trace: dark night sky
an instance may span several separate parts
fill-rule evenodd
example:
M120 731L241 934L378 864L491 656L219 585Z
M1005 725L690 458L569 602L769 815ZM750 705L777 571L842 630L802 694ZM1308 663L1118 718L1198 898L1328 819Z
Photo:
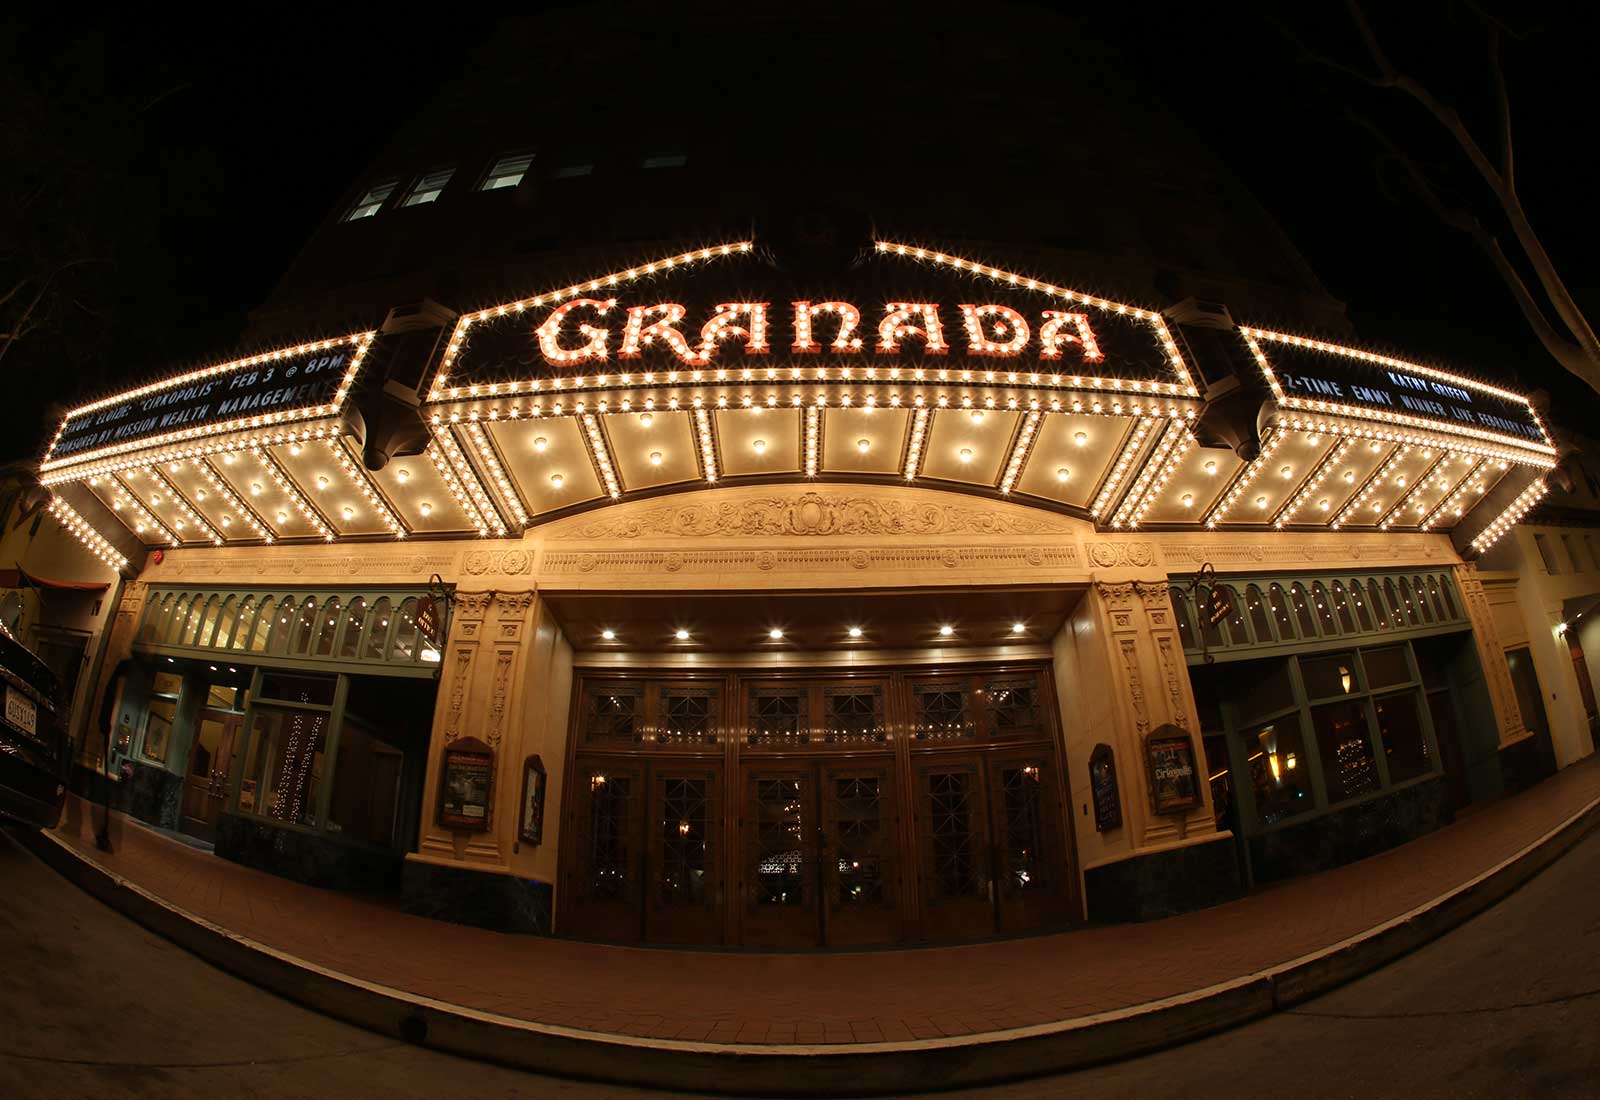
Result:
M86 248L111 260L89 278L66 345L19 348L6 358L6 455L21 459L37 453L54 425L52 406L165 375L178 366L216 360L236 348L246 312L263 299L300 246L389 132L495 25L481 9L462 21L430 8L409 19L400 10L330 5L311 20L277 6L234 5L223 22L66 9L13 20L0 39L20 64L4 77L3 162L60 165L67 213L98 235ZM1456 194L1487 214L1493 210L1454 152L1400 93L1375 92L1298 56L1290 36L1359 67L1367 64L1341 3L1317 0L1306 4L1110 5L1141 10L1087 16L1278 220L1334 296L1344 301L1363 342L1443 361L1526 388L1545 385L1587 420L1600 406L1593 394L1565 381L1535 340L1487 262L1465 236L1440 224L1391 173L1380 178L1374 142L1348 118L1357 111L1418 148ZM1600 162L1592 119L1600 84L1590 53L1599 19L1572 3L1491 4L1517 35L1503 49L1515 117L1519 181L1532 221L1593 320L1600 325L1600 274L1590 259L1600 245L1600 222L1589 211ZM1391 54L1456 102L1492 144L1483 32L1473 7L1406 4L1402 18L1375 3ZM989 29L975 15L973 33L1025 33L1018 20Z

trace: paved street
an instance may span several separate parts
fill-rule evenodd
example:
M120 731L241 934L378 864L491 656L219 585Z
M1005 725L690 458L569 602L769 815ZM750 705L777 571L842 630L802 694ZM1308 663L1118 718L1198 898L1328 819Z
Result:
M402 1045L300 1008L217 971L86 896L3 834L0 844L0 949L8 963L0 975L0 1095L11 1097L292 1098L307 1097L645 1097L658 1092L540 1077ZM1169 1092L1204 1098L1269 1093L1303 1097L1548 1098L1600 1096L1600 848L1599 830L1502 904L1399 963L1299 1009L1177 1049L1073 1074L943 1095L953 1097L1147 1097Z

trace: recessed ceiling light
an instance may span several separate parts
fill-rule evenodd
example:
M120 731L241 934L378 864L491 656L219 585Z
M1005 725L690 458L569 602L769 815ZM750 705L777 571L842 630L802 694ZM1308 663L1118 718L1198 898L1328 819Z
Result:
M217 666L213 665L209 665L209 670L213 672L217 672L218 670Z
M755 439L752 444L752 449L758 454L763 454L768 444L764 439Z
M972 458L972 451L968 448L962 448L959 453L959 457L962 462L970 462Z
M854 638L860 638L863 633L862 629L858 626L851 626L847 632L849 637Z
M1267 496L1257 496L1255 503L1258 508L1265 508L1267 505Z
M1374 440L1369 443L1369 451L1376 454L1381 448L1380 441Z
M230 666L228 670L231 673L238 673L238 668Z
M536 437L533 443L533 447L536 452L542 453L547 449L548 443L546 437Z
M231 527L232 517L228 515L224 515L220 518L221 526L226 527Z
M680 628L675 633L676 640L685 641L689 640L690 636L689 632L685 629Z
M196 489L196 499L200 501L205 500L207 495L204 489Z
M1326 511L1330 510L1330 501L1326 498L1324 498L1319 501L1319 510Z
M1087 445L1088 440L1088 435L1084 432L1080 431L1074 434L1074 444L1080 447Z
M985 417L985 411L976 409L971 411L970 416L971 421L976 424L981 424Z
M640 426L647 428L651 426L653 419L652 415L649 412L640 414L639 419Z
M1070 470L1066 467L1061 467L1056 471L1056 475L1059 482L1066 482L1070 477Z
M433 508L430 502L422 502L419 506L420 513L424 516L430 515Z
M263 488L260 483L252 483L250 490L251 495L256 496L261 495Z
M616 634L614 630L610 629L606 629L601 632L602 639L609 641L615 640Z
M858 452L865 454L870 450L871 445L870 440L864 438L857 441L857 446Z
M161 502L161 498L159 494L151 494L151 505L159 505Z
M356 513L354 508L346 505L342 510L343 519L349 520L353 519Z
M276 516L277 520L280 524L288 522L289 517L287 513L282 511L279 511Z
M328 477L324 475L319 475L316 479L316 484L319 489L326 489L330 483Z
M953 635L954 631L953 626L947 624L941 626L939 629L939 635L946 637Z
M1214 476L1217 472L1217 463L1213 460L1208 460L1203 464L1203 469L1206 474Z
M402 483L408 481L411 475L409 469L405 468L399 468L396 473L397 479Z
M1191 507L1194 502L1193 494L1186 492L1180 498L1181 502L1184 507Z
M649 461L653 465L659 466L663 460L663 455L659 452L652 452L649 457Z
M1344 481L1348 483L1353 483L1355 476L1355 471L1347 469L1342 476Z
M1293 473L1292 466L1286 465L1280 469L1280 474L1282 478L1287 479L1291 478Z
M231 466L234 462L234 456L231 454L225 454L222 458L223 465Z
M768 631L768 638L775 641L780 640L785 636L783 630L779 628L773 628Z
M553 487L558 488L562 487L564 480L563 474L556 473L551 475L549 480Z
M1018 634L1025 633L1026 629L1025 623L1019 621L1012 624L1011 630L1013 634Z
M1313 434L1307 436L1306 441L1308 445L1316 446L1320 441L1320 436Z

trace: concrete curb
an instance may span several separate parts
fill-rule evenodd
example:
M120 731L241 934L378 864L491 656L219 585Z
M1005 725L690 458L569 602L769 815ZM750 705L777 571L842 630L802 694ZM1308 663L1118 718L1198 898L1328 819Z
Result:
M51 833L24 833L29 849L81 888L148 928L226 971L317 1011L377 1032L456 1054L544 1073L683 1090L775 1095L837 1096L970 1086L1079 1068L1172 1046L1291 1007L1396 959L1487 909L1532 878L1600 824L1599 798L1512 856L1439 897L1337 944L1262 971L1174 997L1068 1021L968 1036L902 1042L837 1045L752 1045L644 1039L533 1023L434 1000L320 967L188 913L84 857Z

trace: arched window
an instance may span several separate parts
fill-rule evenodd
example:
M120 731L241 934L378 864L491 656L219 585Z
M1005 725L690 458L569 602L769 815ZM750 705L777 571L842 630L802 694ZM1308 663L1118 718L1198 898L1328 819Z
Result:
M1258 586L1252 584L1247 588L1245 600L1246 608L1257 644L1270 644L1275 638L1269 618L1266 599Z
M316 656L332 656L342 602L336 597L331 597L323 604L316 626L316 642L314 652Z
M155 642L162 637L166 620L172 609L176 597L172 594L168 594L163 598L153 600L144 628L141 633L141 641Z
M307 596L302 604L295 618L293 635L290 648L291 653L295 655L310 655L311 643L316 630L318 605L315 598Z
M253 624L254 613L256 604L254 596L246 596L239 604L237 615L237 625L232 633L231 642L231 649L244 649L248 643ZM219 645L221 645L221 636L219 631Z
M1384 583L1383 590L1390 613L1390 620L1396 628L1403 628L1406 624L1404 612L1401 605L1396 587L1392 578L1386 578Z
M1451 589L1449 580L1446 576L1440 580L1438 587L1445 607L1451 620L1459 618L1460 614L1457 609Z
M1341 582L1335 580L1331 587L1331 597L1341 630L1345 633L1355 633L1356 630L1349 599ZM1364 629L1370 629L1369 623ZM1355 597L1360 600L1359 594Z
M1432 606L1436 614L1437 621L1446 622L1453 618L1453 615L1447 615L1440 594L1440 587L1435 576L1429 574L1426 578L1426 583ZM1419 595L1421 590L1419 581Z
M1368 579L1367 588L1372 611L1379 628L1386 629L1390 626L1388 615L1383 599L1382 593L1375 579Z
M1195 636L1188 611L1188 602L1181 587L1171 586L1169 592L1175 619L1179 630L1183 648L1187 650L1197 648L1198 643Z
M362 652L363 660L383 660L392 623L391 603L388 597L381 597L373 604L368 627L367 639Z
M357 656L363 627L366 617L366 604L364 599L358 596L352 599L346 608L343 631L339 646L339 656L352 658Z
M1437 622L1437 618L1428 600L1423 580L1420 576L1413 576L1412 581L1412 586L1415 598L1423 619L1429 623Z
M209 646L211 636L214 631L220 608L220 597L213 595L205 603L203 613L195 617L196 621L195 630L190 640L189 644L193 646Z
M1243 600L1237 589L1227 585L1231 600L1231 612L1225 621L1227 641L1233 645L1248 645L1250 641L1249 631L1245 621Z
M417 602L415 598L408 598L399 605L396 614L397 621L388 653L389 660L414 660L416 656L416 644L418 632L415 617Z
M1311 638L1317 637L1317 630L1311 607L1311 602L1305 588L1297 582L1291 586L1290 598L1302 637Z
M214 637L206 643L217 648L228 648L230 644L237 620L239 599L234 595L230 594L223 600Z
M1272 621L1280 640L1293 640L1296 636L1294 623L1291 618L1287 599L1281 585L1274 583L1269 586L1269 603Z
M1412 591L1411 584L1406 578L1402 577L1399 582L1398 589L1400 594L1402 608L1411 626L1421 625L1422 619L1418 609L1418 602Z
M279 655L289 653L289 645L292 629L297 619L297 606L293 595L287 595L280 600L271 625L271 631L268 643L268 652Z
M192 625L189 619L191 604L191 598L186 595L180 595L174 607L173 613L166 626L165 639L166 644L181 644L181 640L186 632L186 628Z
M1326 636L1331 636L1338 633L1339 629L1334 617L1332 600L1326 588L1321 582L1316 582L1310 595L1321 631Z
M269 596L261 601L252 623L247 645L249 652L265 652L276 613L275 600Z

